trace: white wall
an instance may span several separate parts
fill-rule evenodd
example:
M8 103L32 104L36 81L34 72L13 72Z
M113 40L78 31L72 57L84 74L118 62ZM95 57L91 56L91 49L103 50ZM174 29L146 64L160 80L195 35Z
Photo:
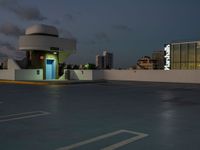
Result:
M70 70L70 80L93 80L93 70Z
M22 81L29 80L43 80L43 69L24 69L20 70L15 70L15 80L24 80Z
M105 70L104 73L104 79L109 80L117 80L136 81L143 81L160 82L167 82L186 83L200 83L200 70L171 70L167 71L161 70Z
M14 70L10 70L6 69L4 70L0 70L0 79L3 80L15 80L15 71Z
M11 70L20 69L19 65L12 59L10 57L8 60L8 70Z
M186 83L200 83L200 70L171 70L167 71L161 70L93 70L95 71L89 70L84 70L84 79L81 75L81 71L79 70L75 70L73 76L74 76L78 77L75 79L79 80L83 80L81 79L87 80L91 80L91 73L92 75L92 80L98 80L102 79L107 80L112 80L131 81L141 81L160 82L167 82ZM92 71L93 73L90 72Z
M93 75L92 73L93 77L92 76L93 80L104 80L104 70L93 70Z
M0 70L0 79L7 80L15 80L15 69L20 69L20 68L14 60L9 58L7 62L7 65L8 69L6 69Z

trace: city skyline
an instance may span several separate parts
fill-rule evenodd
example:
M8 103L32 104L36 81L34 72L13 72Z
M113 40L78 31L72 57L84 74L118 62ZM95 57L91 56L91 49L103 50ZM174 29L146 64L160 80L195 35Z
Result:
M181 1L176 0L162 1L155 0L153 1L124 0L123 2L118 0L112 0L108 1L104 0L83 0L67 0L69 1L62 0L58 1L48 0L37 0L33 1L23 0L0 0L1 13L0 18L0 52L8 55L13 56L13 50L17 49L17 44L19 35L23 34L24 29L28 26L39 23L56 26L59 30L61 37L66 37L75 38L77 41L77 52L67 60L67 63L82 64L89 62L94 63L95 61L95 55L99 54L105 49L107 49L115 55L114 59L114 67L131 67L141 56L150 55L153 51L164 49L164 44L176 40L180 41L187 40L196 40L200 39L200 32L199 28L200 22L198 19L199 10L198 9L200 2L196 0L189 1L185 0Z

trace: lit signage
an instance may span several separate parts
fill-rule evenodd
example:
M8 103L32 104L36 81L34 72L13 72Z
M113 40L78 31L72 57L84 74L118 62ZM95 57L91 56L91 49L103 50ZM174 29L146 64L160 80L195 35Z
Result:
M167 47L164 48L165 53L165 57L164 55L166 61L165 62L164 70L170 70L170 45L169 44L165 46Z

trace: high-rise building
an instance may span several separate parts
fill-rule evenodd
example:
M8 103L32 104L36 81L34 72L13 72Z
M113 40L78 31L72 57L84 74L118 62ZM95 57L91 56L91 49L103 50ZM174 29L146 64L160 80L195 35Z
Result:
M192 42L187 42L171 43L166 45L164 50L165 52L165 65L164 69L166 70L175 69L180 69L191 70L200 69L200 41L190 41Z
M107 69L112 69L113 67L113 54L106 51L103 52L104 60L104 68Z
M96 55L96 68L99 69L103 69L104 67L104 56Z
M153 59L155 64L155 68L153 69L158 69L163 70L164 68L164 51L154 51L152 54L152 59Z
M104 51L103 54L103 56L99 55L96 55L96 67L99 69L112 69L113 67L113 54L106 51Z

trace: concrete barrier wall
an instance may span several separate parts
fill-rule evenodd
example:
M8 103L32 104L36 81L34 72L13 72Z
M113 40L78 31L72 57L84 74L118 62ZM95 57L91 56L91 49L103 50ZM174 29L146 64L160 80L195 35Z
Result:
M70 70L70 80L93 80L93 70Z
M200 83L200 70L171 70L167 71L161 70L105 70L104 73L104 79L107 80L117 80L136 81L143 81L160 82L167 82L186 83Z
M93 70L93 80L104 80L104 70Z
M12 70L6 69L4 70L0 70L0 79L3 80L15 80L15 70Z
M22 81L30 80L34 80L32 81L37 80L43 80L43 69L22 69L20 70L15 70L15 80L24 80Z
M200 83L200 70L171 70L167 71L161 70L92 70L84 70L84 72L82 75L82 71L78 70L74 70L74 75L72 75L77 77L76 80L98 80L102 79L107 80L111 80L130 81L141 81L160 82L166 82L185 83ZM91 77L92 74L92 79Z
M20 69L20 68L17 64L13 59L9 58L7 62L7 65L8 69L6 69L0 70L0 79L5 80L15 80L15 69Z
M8 60L8 65L7 63L8 67L8 70L11 70L20 69L19 65L14 61L16 60L11 59L10 57Z

